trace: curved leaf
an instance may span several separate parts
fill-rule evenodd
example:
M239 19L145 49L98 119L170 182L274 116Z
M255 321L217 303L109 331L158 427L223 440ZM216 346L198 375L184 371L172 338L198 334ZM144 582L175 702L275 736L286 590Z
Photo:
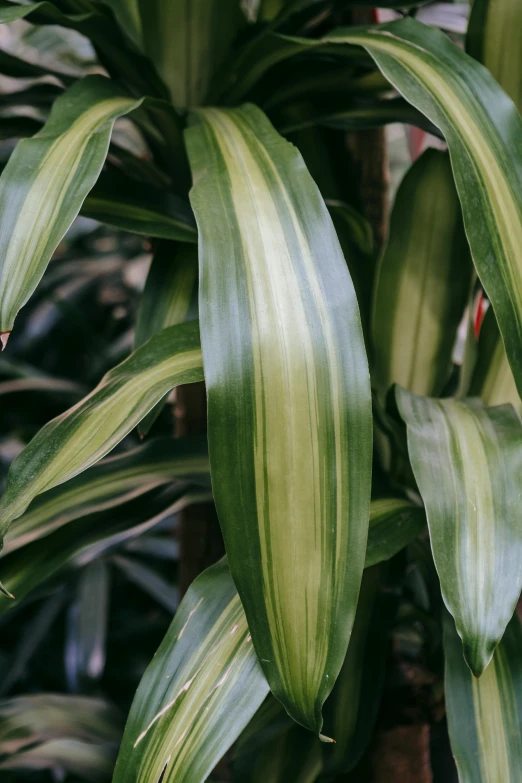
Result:
M95 390L75 406L44 426L14 461L9 472L6 488L0 502L0 534L3 539L11 521L21 515L35 496L64 482L85 470L107 454L144 416L175 385L203 380L198 322L190 322L163 330L106 375Z
M48 534L59 527L88 514L110 508L143 494L153 488L183 478L189 478L193 481L200 479L204 484L208 483L207 476L209 469L206 436L188 438L160 438L152 440L132 450L106 459L64 484L49 490L33 500L27 511L14 522L6 537L4 555Z
M510 405L487 409L478 402L469 403L448 399L437 400L419 397L397 388L396 397L399 410L407 426L408 449L414 474L425 505L434 558L445 604L455 619L458 631L463 641L465 659L476 677L480 676L488 664L514 610L522 588L522 529L519 522L522 509L522 423Z
M522 392L522 266L519 261L522 238L522 120L516 108L486 69L463 52L439 31L408 18L366 30L340 29L329 35L327 40L341 44L359 44L367 49L383 73L405 98L428 117L443 133L448 143L457 190L461 201L466 232L477 271L495 311L518 388Z
M519 783L522 779L520 752L522 745L522 630L519 619L515 613L496 649L491 663L480 679L474 678L465 664L462 654L462 646L451 617L447 614L444 619L445 680L446 702L451 745L457 766L460 783Z
M182 780L186 783L199 783L205 779L254 714L268 693L268 686L253 649L243 609L226 563L221 561L198 577L189 589L165 637L141 682L132 705L112 783L126 783L131 779L137 783L171 783Z
M98 177L106 156L113 124L116 118L136 108L142 101L127 97L109 80L99 76L90 76L74 84L56 101L48 121L40 132L30 139L25 139L18 144L0 178L0 333L10 332L17 313L33 292L42 276L54 250L78 213L84 199Z
M321 705L333 686L346 652L355 612L366 547L371 471L371 411L368 372L359 313L350 277L328 211L297 150L277 134L259 108L248 106L235 110L201 110L185 134L194 181L191 198L199 230L201 332L208 397L209 447L213 487L231 570L245 608L257 653L273 691L294 719L318 733L321 727Z
M404 499L390 497L372 500L370 507L370 521L365 562L365 568L369 567L390 559L418 536L426 526L426 515L424 509Z
M522 4L515 0L474 0L470 16L466 41L466 49L472 57L484 64L502 87L512 99L519 110L522 111L522 59L521 54Z
M468 296L472 268L462 222L460 206L447 154L429 148L408 171L398 190L391 218L388 242L379 264L374 292L372 320L372 377L375 385L382 394L395 382L411 391L422 395L439 394L449 376L453 348Z
M81 209L81 214L117 228L147 236L196 243L197 233L193 216L188 204L176 195L132 179L111 168L102 174L86 198Z

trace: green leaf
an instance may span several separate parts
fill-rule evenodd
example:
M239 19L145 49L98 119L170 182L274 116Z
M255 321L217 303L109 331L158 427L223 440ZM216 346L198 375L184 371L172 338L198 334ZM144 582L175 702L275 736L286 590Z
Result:
M200 110L185 135L195 184L190 194L199 230L201 331L208 399L209 444L212 480L231 571L245 609L256 650L273 692L295 720L318 733L322 725L321 706L333 686L345 655L356 607L367 539L371 465L371 411L368 372L359 313L350 277L328 211L297 150L277 134L259 108L248 106L235 110Z
M472 267L463 227L460 207L447 154L429 148L408 171L398 190L391 218L388 243L379 263L374 293L372 321L372 378L377 389L384 394L393 383L398 383L409 390L422 395L439 395L450 373L453 346L468 297Z
M198 257L196 246L179 246L165 241L158 246L151 265L141 299L137 319L135 335L135 347L139 346L162 328L184 322L190 318L197 317ZM138 430L141 436L146 435L165 404L166 397L139 423Z
M404 499L390 497L372 500L370 507L370 522L365 562L365 568L369 567L390 559L419 535L426 526L426 515L424 509Z
M445 604L455 619L458 632L463 641L465 659L476 677L480 676L488 664L513 612L522 588L522 530L520 525L522 460L521 450L522 424L511 406L484 408L480 402L463 402L450 399L435 400L410 394L398 387L396 393L398 408L407 426L408 449L415 478L425 505L434 558Z
M53 76L63 83L69 84L76 79L75 75L58 71L33 63L27 61L9 52L4 51L0 51L0 74L14 78L31 79L49 75Z
M113 557L113 562L118 566L128 579L146 592L171 614L175 612L179 604L179 590L174 585L170 584L152 569L135 560L119 555Z
M382 692L389 648L388 636L393 616L392 600L390 596L380 592L381 570L376 567L364 572L354 626L344 663L331 696L325 706L325 725L335 740L335 744L323 746L323 771L326 779L349 772L356 765L367 746L373 731Z
M64 484L49 490L33 500L28 510L13 523L6 537L4 553L13 551L52 532L59 527L93 512L108 509L145 493L154 488L178 479L189 478L207 485L209 468L206 436L188 438L157 438L131 450L106 459Z
M25 139L18 144L0 178L0 333L10 332L18 311L32 294L42 276L54 250L78 213L85 197L96 181L106 156L113 124L116 118L136 108L142 102L124 95L111 81L99 76L90 76L76 83L55 102L49 119L42 130L31 139Z
M85 200L81 209L81 214L116 228L147 236L196 243L197 233L192 212L188 204L176 195L134 180L112 168L102 174Z
M340 29L329 35L327 41L343 44L359 44L367 49L383 73L405 98L428 117L443 133L448 143L455 181L462 207L466 232L477 271L495 311L518 388L522 391L522 266L519 261L522 238L522 120L516 108L486 69L463 52L441 32L408 18L366 30Z
M516 783L521 780L520 750L522 743L522 628L516 613L508 625L505 633L494 653L493 660L480 679L474 678L465 664L462 654L462 646L451 618L447 614L444 619L444 647L446 660L445 685L449 732L452 750L457 766L460 783L496 783L502 781Z
M182 383L191 383L203 379L198 323L190 322L163 330L106 375L94 391L75 406L43 427L15 460L10 468L6 488L0 502L0 537L4 537L11 521L21 515L35 496L72 478L88 468L108 453L146 414L171 388Z
M188 591L165 637L141 682L132 705L114 774L113 783L126 783L131 779L137 783L172 783L183 780L187 783L198 783L205 779L254 714L268 693L268 686L253 649L242 605L225 562L221 561L197 578Z
M485 65L493 76L512 99L519 110L522 111L522 62L520 42L520 32L522 28L522 6L518 0L474 0L469 21L466 42L466 49L471 56Z
M489 309L482 324L479 337L476 363L472 377L469 392L470 396L479 396L487 406L493 406L511 403L518 413L522 415L522 402L519 397L513 375L507 359L504 346L493 311Z
M64 572L74 567L83 566L116 549L155 527L161 522L194 502L208 500L208 493L190 491L185 485L150 491L138 499L134 499L108 510L90 514L76 521L74 525L64 525L47 536L22 547L17 551L2 557L1 562L2 575L15 595L15 601L4 599L0 600L0 615L18 605L33 591L52 578L64 580Z

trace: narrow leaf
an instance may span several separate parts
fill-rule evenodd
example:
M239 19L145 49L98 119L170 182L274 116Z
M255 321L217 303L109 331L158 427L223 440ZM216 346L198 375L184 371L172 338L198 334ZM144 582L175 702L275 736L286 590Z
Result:
M42 276L54 250L78 213L84 199L98 177L106 155L113 124L116 118L136 108L140 102L125 95L109 80L99 76L91 76L76 83L55 102L48 122L36 136L19 142L0 178L0 333L11 331L17 313L33 292Z
M154 488L179 479L188 478L205 486L209 484L209 469L206 436L188 438L158 438L131 450L106 459L66 483L45 492L33 500L28 510L13 523L6 537L4 554L40 538L71 521L92 513L113 507L145 493Z
M495 311L518 388L522 392L522 265L518 262L522 243L522 120L516 108L486 69L463 52L441 32L408 18L366 30L338 29L327 38L331 42L362 45L370 53L383 73L403 96L427 116L443 133L448 143L455 181L462 207L466 232L477 271Z
M368 372L359 313L350 277L328 211L297 150L277 134L259 108L248 106L235 110L201 110L185 134L194 181L191 198L199 230L201 330L207 388L210 460L215 497L232 573L245 608L256 651L275 695L297 721L318 733L322 727L321 706L333 686L346 651L355 612L366 547L371 471L371 416Z
M462 654L462 646L451 617L445 615L444 630L444 646L446 662L445 677L446 704L451 745L458 771L459 783L519 783L521 778L520 750L522 746L522 629L516 613L508 625L505 633L494 653L493 660L480 679L474 678L465 663Z
M112 168L102 174L82 205L81 214L120 229L147 236L175 240L182 242L197 242L197 234L193 216L188 204L176 195L132 179Z
M465 659L476 677L480 676L488 664L513 612L522 588L522 531L519 521L522 508L522 453L520 448L522 424L511 406L485 408L478 402L462 402L450 399L438 400L418 397L397 387L396 397L399 410L407 426L408 449L414 474L425 505L434 558L445 604L455 619L457 629L463 641Z
M116 767L113 783L126 783L131 779L137 783L171 783L182 780L186 783L199 783L205 779L254 714L267 694L268 686L254 652L243 609L226 564L221 561L198 577L189 589L165 637L141 682L132 705Z
M181 383L190 383L203 379L198 323L190 322L165 329L107 374L94 391L78 404L44 426L14 461L9 472L6 488L0 502L0 537L4 537L11 521L21 515L35 496L64 482L85 470L107 454L171 388Z
M469 292L472 268L462 222L461 210L447 154L429 148L409 170L399 188L392 213L388 241L378 267L372 314L373 382L383 394L395 382L420 395L439 394L448 378L451 366L452 351Z
M118 555L113 558L113 561L127 577L131 581L146 592L170 613L173 614L176 610L179 604L179 590L164 579L151 568L137 561Z

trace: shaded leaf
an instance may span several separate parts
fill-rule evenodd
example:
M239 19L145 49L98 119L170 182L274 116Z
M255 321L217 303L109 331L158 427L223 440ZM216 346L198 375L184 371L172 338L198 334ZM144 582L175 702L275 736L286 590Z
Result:
M424 509L404 499L390 497L372 500L370 507L370 522L365 562L365 568L369 567L390 559L407 545L422 532L426 524L426 515Z

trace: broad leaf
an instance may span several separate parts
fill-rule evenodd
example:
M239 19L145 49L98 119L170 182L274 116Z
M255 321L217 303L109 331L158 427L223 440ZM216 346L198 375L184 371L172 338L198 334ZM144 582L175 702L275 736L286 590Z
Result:
M458 632L462 639L466 661L475 675L480 676L488 664L514 610L522 588L522 531L519 520L522 509L522 424L511 406L485 408L477 401L470 403L447 399L438 400L419 397L398 388L396 395L399 410L407 426L408 449L414 474L425 505L435 564L439 575L444 602L455 619Z
M410 19L401 20L366 30L339 29L328 37L328 41L343 44L358 44L366 48L384 74L403 96L427 116L443 133L448 143L454 176L462 207L466 232L477 271L495 311L518 388L522 391L522 266L519 259L522 242L522 120L516 108L486 69L463 52L441 32Z
M371 464L371 415L368 371L359 313L350 277L328 211L297 150L278 135L259 109L249 106L236 110L200 110L185 135L194 179L191 199L199 229L201 331L208 399L209 445L213 487L231 570L245 608L256 651L275 695L297 721L318 733L322 727L321 706L333 686L346 652L355 613L367 538Z
M138 234L184 242L197 242L197 234L193 216L188 204L176 195L150 186L125 176L112 168L102 174L82 205L81 213L108 225Z
M125 95L109 80L99 76L91 76L76 83L55 102L48 122L36 136L19 142L0 178L0 333L4 335L11 330L17 313L33 292L42 276L54 250L78 213L85 197L96 181L106 156L113 124L116 118L136 108L140 102Z
M85 470L107 454L173 386L203 380L198 322L190 322L165 329L107 374L93 392L75 406L44 426L14 461L9 472L6 488L0 502L0 534L3 539L11 521L21 515L35 496L64 482Z
M370 521L365 562L365 568L369 567L390 559L419 535L426 526L426 515L424 509L404 499L390 497L372 500L370 507Z
M372 371L374 384L382 394L395 382L409 390L422 395L439 394L449 376L453 347L468 295L472 268L462 222L460 205L454 184L448 155L430 148L413 165L400 185L392 212L388 242L379 264L374 294L372 321Z
M131 779L137 783L172 783L183 780L187 783L199 783L205 779L254 714L268 693L268 686L254 651L241 602L226 564L221 561L198 577L189 589L165 637L141 682L132 705L112 783L126 783Z
M493 406L511 403L517 412L522 414L522 402L517 391L513 375L507 359L504 346L493 311L490 309L486 314L481 328L478 342L476 363L474 368L469 391L470 396L479 396L487 406Z
M474 0L468 26L466 45L467 50L472 57L484 64L502 87L512 99L519 110L522 110L522 60L520 54L520 35L522 28L522 4L516 0Z
M197 316L198 255L196 246L177 246L172 243L164 242L159 245L153 258L141 299L137 318L135 336L135 346L137 347L163 328L177 324ZM138 428L141 435L147 434L163 407L163 400L139 423Z
M522 630L519 617L515 614L511 620L501 641L496 649L491 663L480 679L474 678L465 663L462 654L462 646L451 618L446 614L444 625L444 646L446 662L445 679L446 703L451 746L458 770L459 783L518 783L521 779L520 750L522 746Z

